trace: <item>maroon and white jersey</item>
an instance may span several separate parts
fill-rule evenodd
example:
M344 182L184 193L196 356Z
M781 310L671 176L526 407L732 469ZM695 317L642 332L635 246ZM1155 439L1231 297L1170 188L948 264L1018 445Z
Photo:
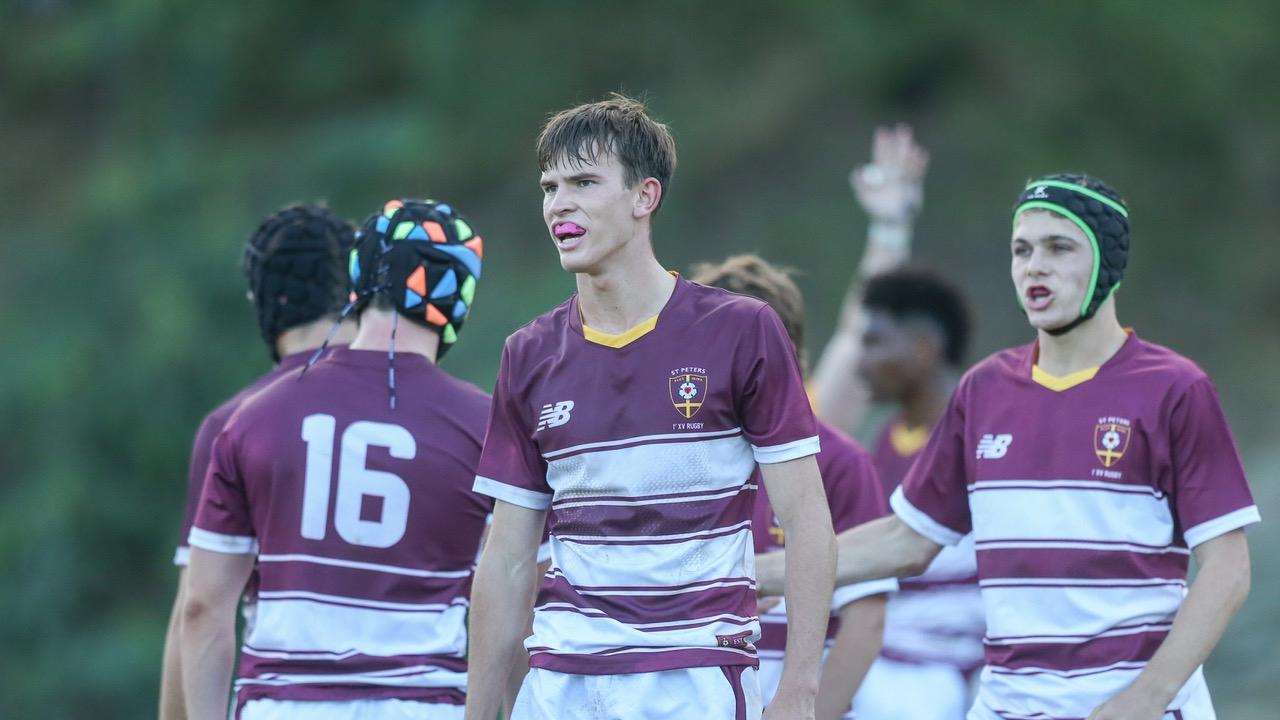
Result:
M870 455L857 442L829 424L818 421L821 450L817 458L835 532L839 533L888 514L888 505ZM756 643L761 662L762 678L769 677L776 683L780 668L775 672L767 672L766 664L782 664L787 636L786 609L784 601L760 616L763 637ZM765 488L757 476L755 482L760 485L753 514L755 553L761 554L785 548L785 535L769 502ZM836 587L832 601L833 616L828 625L827 637L829 643L839 631L839 620L833 615L846 605L862 598L895 590L899 584L893 577ZM773 696L772 688L764 688L765 697Z
M753 641L758 637L751 516L756 493L755 463L776 463L816 454L820 443L792 346L775 312L759 300L679 279L662 313L628 333L609 337L582 326L576 296L517 331L507 340L495 392L493 409L475 488L497 499L550 513L552 563L536 602L533 635L526 643L533 667L578 674L617 674L706 666L756 665Z
M218 437L190 541L192 546L216 552L257 554L260 582L256 622L246 634L236 684L240 704L252 699L335 700L386 698L461 703L466 683L466 618L472 573L491 500L469 490L480 452L489 398L481 391L448 375L420 355L404 353L394 358L399 407L388 408L388 353L335 348L299 379L298 371L289 373L244 402Z
M1100 367L1057 379L1035 367L1036 343L995 354L971 370L962 381L924 451L890 501L895 512L914 529L939 543L953 543L972 530L975 536L980 587L987 612L987 663L971 718L1081 718L1132 682L1165 638L1186 591L1189 548L1260 520L1212 381L1195 364L1169 350L1131 335L1117 353ZM1199 669L1170 705L1170 711L1209 702Z
M976 559L973 536L970 532L955 545L944 546L923 574L899 580L899 590L890 599L886 611L882 656L899 662L947 664L965 673L976 671L983 664L985 623L984 611L977 581ZM916 431L907 430L899 419L884 426L875 443L874 460L887 494L891 494L901 483L912 463L923 449L927 431L923 428Z
M232 415L244 400L265 387L282 375L305 364L312 351L293 354L283 357L276 366L239 391L204 417L196 432L190 456L188 475L188 485L183 517L173 561L176 566L185 567L189 559L188 537L192 528L211 456L213 442Z

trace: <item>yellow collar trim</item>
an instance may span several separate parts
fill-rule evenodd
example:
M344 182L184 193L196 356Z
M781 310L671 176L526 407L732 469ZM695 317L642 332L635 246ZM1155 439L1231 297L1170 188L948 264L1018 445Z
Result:
M895 451L901 456L910 456L920 451L927 443L930 434L928 426L910 428L904 423L896 423L890 428L889 439Z
M1087 368L1062 376L1056 376L1044 371L1037 365L1033 365L1032 372L1033 381L1055 392L1061 392L1084 383L1094 378L1101 366Z
M631 343L655 329L659 315L655 314L637 325L619 334L610 334L594 330L583 323L582 328L584 337L587 341L613 348L621 348Z

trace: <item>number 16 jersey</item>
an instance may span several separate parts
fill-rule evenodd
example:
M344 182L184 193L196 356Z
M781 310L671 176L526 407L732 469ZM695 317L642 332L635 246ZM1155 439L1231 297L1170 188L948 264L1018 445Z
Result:
M189 543L206 551L257 554L261 582L256 622L245 638L236 684L238 703L260 698L337 701L380 697L460 704L466 684L466 617L472 573L491 501L471 491L490 403L482 391L448 375L418 354L396 356L397 409L388 403L388 358L385 352L334 348L302 377L292 371L244 402L217 439Z

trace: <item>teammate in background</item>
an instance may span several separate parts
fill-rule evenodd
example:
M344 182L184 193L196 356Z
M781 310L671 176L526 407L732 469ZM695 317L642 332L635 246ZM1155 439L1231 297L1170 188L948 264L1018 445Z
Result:
M841 533L838 577L843 583L914 572L972 529L980 558L979 574L988 622L986 662L970 720L1047 717L1101 720L1215 717L1201 667L1249 592L1250 562L1243 528L1259 520L1216 390L1202 369L1168 349L1142 340L1118 323L1114 293L1123 276L1129 249L1129 213L1119 195L1095 177L1053 174L1030 183L1018 198L1013 215L1011 274L1017 297L1038 337L1033 343L994 354L965 374L925 449L890 500L895 515ZM760 567L761 585L778 587L781 567ZM1189 555L1195 554L1199 572L1188 590L1186 579Z
M818 720L832 720L849 716L851 700L882 644L886 594L898 588L894 579L882 579L836 588L831 606L833 617L827 629L827 647L816 707ZM821 449L817 459L835 531L839 532L887 514L887 502L870 455L850 437L820 419L818 426ZM766 302L777 312L797 352L802 370L807 369L804 348L804 304L802 294L787 273L753 254L730 257L718 265L705 264L694 267L692 281L757 298ZM781 676L787 632L784 602L761 614L762 638L756 643L760 658L759 677L765 706L771 701ZM784 548L786 540L764 490L759 490L753 515L754 548L758 554Z
M935 273L902 267L909 257L913 222L921 208L928 155L914 140L909 126L876 129L871 164L855 168L850 177L855 196L870 220L866 249L843 306L837 330L823 351L812 387L820 416L852 434L860 428L869 401L894 406L894 416L879 432L872 452L886 495L894 492L942 414L960 375L969 335L969 319L961 293ZM958 546L945 548L921 576L902 580L900 590L889 600L882 651L857 693L854 706L861 720L959 720L970 702L970 678L982 664L985 621L978 589L973 538L968 535ZM913 692L922 685L932 688L929 694Z
M190 541L192 547L182 646L187 707L192 720L225 719L232 662L237 591L258 560L260 584L257 618L245 639L235 685L239 718L461 718L466 680L468 589L491 501L470 491L490 402L482 391L447 375L434 364L453 344L471 305L480 270L481 240L462 217L442 203L394 200L365 222L350 261L360 328L349 348L330 348L316 364L284 376L243 403L217 439Z
M787 665L767 718L812 718L831 594L832 529L816 463L817 431L792 346L775 312L757 300L697 285L667 272L652 254L651 221L667 191L677 157L668 129L650 118L641 103L618 96L564 111L551 118L538 139L544 219L564 269L576 275L578 294L514 333L505 344L476 490L497 498L491 532L477 572L473 608L473 671L467 718L491 720L502 698L505 659L518 653L534 572L534 549L547 512L551 510L551 567L541 587L528 646L531 667L515 703L513 718L753 718L761 715L753 639L759 632L752 567L751 524L757 461L774 508L797 556L786 577L789 618Z
M182 720L185 716L180 645L181 632L180 611L184 601L189 550L187 542L209 461L213 440L242 401L281 375L302 365L310 352L319 347L333 327L349 293L346 267L354 230L350 224L323 207L299 205L284 208L265 219L248 240L243 257L249 300L254 304L262 336L276 366L205 416L196 433L190 459L186 505L174 561L179 568L178 584L165 642L159 715L162 720ZM345 345L355 335L354 323L344 322L336 330L332 342Z

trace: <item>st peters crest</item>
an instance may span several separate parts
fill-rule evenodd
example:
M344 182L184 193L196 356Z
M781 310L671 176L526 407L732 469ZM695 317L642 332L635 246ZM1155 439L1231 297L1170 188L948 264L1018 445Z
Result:
M1094 452L1105 468L1109 468L1116 464L1123 456L1129 443L1131 429L1127 421L1117 423L1117 419L1109 419L1113 421L1098 423L1095 428L1094 439Z
M677 411L681 413L686 419L691 418L699 411L703 404L707 387L707 376L703 374L687 373L672 374L669 378L669 396Z

